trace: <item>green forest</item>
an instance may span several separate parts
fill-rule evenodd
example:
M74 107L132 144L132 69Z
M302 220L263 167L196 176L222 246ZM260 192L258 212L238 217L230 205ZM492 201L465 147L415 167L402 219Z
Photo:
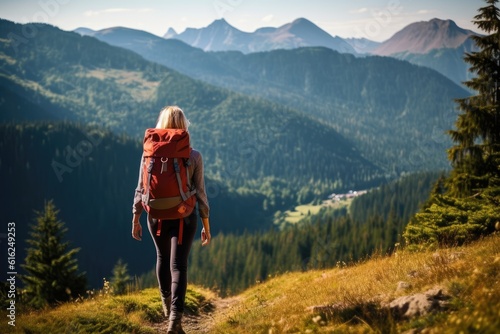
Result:
M372 254L386 255L391 253L402 241L402 234L409 220L427 199L430 191L439 174L433 173L411 175L385 185L362 196L355 198L348 210L344 209L340 210L325 207L317 214L308 216L295 225L280 231L273 229L264 232L248 233L241 235L222 233L217 236L210 248L205 249L195 242L193 246L189 276L193 282L211 287L223 295L236 294L256 283L286 272L330 268L336 266L343 266L366 259ZM145 281L154 281L150 278Z
M35 211L41 211L45 201L52 200L60 212L59 216L68 226L67 239L73 241L74 246L83 248L79 254L80 264L88 273L90 283L94 285L101 284L103 277L109 276L112 267L121 257L127 262L131 271L138 275L154 266L154 248L149 237L139 244L130 237L130 224L132 213L132 200L137 182L141 152L140 143L125 136L119 136L95 126L76 125L68 122L36 122L38 123L0 124L2 158L0 162L1 183L11 192L2 202L2 213L4 221L14 221L25 228L18 228L17 235L19 241L18 256L23 259L25 246L23 242L28 236L28 226L34 223ZM267 228L271 219L268 212L262 209L265 196L253 193L243 195L230 190L223 184L208 178L206 182L214 191L209 198L212 210L212 220L219 222L212 227L215 234L221 231L236 233ZM99 262L95 261L95 251L100 253ZM142 260L149 254L152 261Z

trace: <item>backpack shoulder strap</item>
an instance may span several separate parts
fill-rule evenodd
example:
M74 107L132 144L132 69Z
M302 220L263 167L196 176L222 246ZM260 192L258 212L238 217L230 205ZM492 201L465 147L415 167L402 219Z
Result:
M191 164L191 162L189 158L185 159L184 158L184 162L186 169L186 176L188 189L191 190L191 181L189 173L189 168Z
M150 197L150 186L152 175L152 170L154 162L154 158L153 157L149 157L150 159L149 165L147 167L148 176L147 177L147 181L145 187L145 192L144 192L142 200L143 200L143 203L149 203ZM144 164L146 161L146 157L144 157Z
M178 185L181 197L183 201L185 201L195 193L196 193L196 190L191 190L187 193L183 192L182 182L180 174L180 169L177 157L173 159L174 168ZM189 186L189 175L187 172L187 180Z

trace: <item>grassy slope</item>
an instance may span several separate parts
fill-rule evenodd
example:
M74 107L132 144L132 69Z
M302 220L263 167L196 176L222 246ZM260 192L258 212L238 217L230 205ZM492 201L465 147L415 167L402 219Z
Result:
M467 247L439 250L435 252L409 253L405 251L400 251L390 257L381 256L353 266L343 266L329 270L287 274L273 278L246 291L240 297L241 302L231 310L218 316L215 333L400 333L412 328L430 328L429 333L497 333L500 322L500 236L499 233ZM423 292L437 285L443 287L452 298L448 312L439 313L404 322L396 322L383 312L369 307L372 302L390 301L400 296ZM349 309L335 318L321 317L307 310L310 306L344 303ZM397 292L396 287L401 280L411 284L410 290ZM409 273L413 273L413 278L409 277Z
M112 334L121 333L148 334L157 332L154 328L164 321L159 293L157 288L152 288L121 296L107 295L101 291L94 297L90 297L81 301L66 303L58 307L44 311L24 312L16 315L16 327L8 326L6 321L0 322L0 333L8 333L55 334L62 333L81 334L86 333L91 334L108 333ZM207 304L214 294L209 291L199 287L189 287L186 299L186 313L197 314L199 309ZM1 313L3 319L7 319L4 309Z
M426 333L497 333L500 322L500 235L499 233L465 247L415 253L400 250L391 256L376 256L369 260L350 266L343 264L336 268L326 270L284 274L254 286L232 300L231 306L209 315L210 324L201 328L210 328L212 333L401 333L413 328L418 329L427 328ZM153 333L162 319L159 295L157 289L147 289L142 291L119 297L107 296L62 305L49 311L18 314L15 331L8 327L5 320L0 324L0 333ZM407 321L397 322L375 306L382 302L388 302L400 296L422 292L439 285L451 298L448 310ZM213 292L197 287L191 287L187 296L189 313L196 314L201 307L211 304L216 298ZM345 304L347 310L335 316L321 316L308 310L311 306L339 304ZM397 291L396 287L400 281L408 282L412 287L405 291Z

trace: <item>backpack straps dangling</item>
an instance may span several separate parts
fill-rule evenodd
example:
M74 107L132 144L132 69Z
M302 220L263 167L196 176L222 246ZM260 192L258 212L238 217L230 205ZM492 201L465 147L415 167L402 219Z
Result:
M184 219L182 218L180 218L179 223L179 227L178 240L177 244L180 245L182 245L183 234L184 224ZM162 222L162 220L158 219L157 227L156 236L161 236Z
M156 236L160 236L161 235L162 221L163 220L158 219L157 229L156 234Z
M183 233L184 223L184 219L182 218L180 218L179 227L178 241L177 243L178 245L182 245Z

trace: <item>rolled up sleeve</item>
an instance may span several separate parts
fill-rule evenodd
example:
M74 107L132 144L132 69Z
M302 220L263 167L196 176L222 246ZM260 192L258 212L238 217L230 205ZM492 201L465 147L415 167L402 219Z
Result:
M132 213L140 215L143 212L142 197L143 186L142 179L143 159L141 156L141 161L139 171L138 181L137 186L135 190L133 204L132 209Z
M192 164L193 168L192 181L196 189L196 195L198 202L198 208L199 214L201 218L208 218L209 216L210 209L206 192L204 178L204 170L202 157L200 152L193 150L191 155L194 163Z

